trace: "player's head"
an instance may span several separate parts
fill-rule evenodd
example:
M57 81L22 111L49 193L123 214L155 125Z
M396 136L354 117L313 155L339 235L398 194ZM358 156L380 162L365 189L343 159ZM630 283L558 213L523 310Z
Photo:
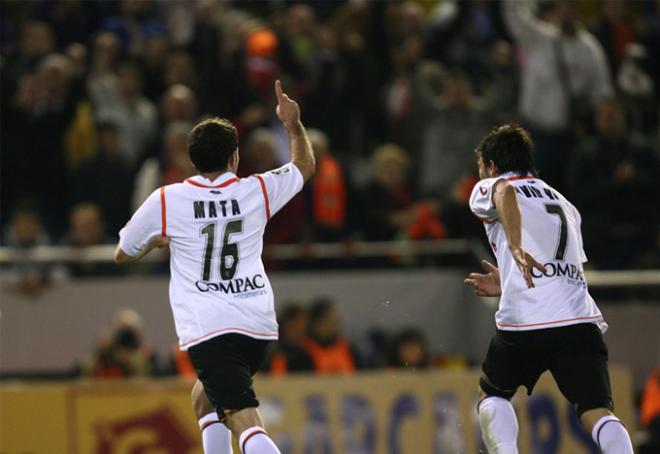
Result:
M516 124L508 124L495 128L484 137L476 149L480 178L492 177L509 172L525 175L529 174L537 175L534 157L534 146L529 134L526 130Z
M189 134L188 139L188 150L191 161L199 173L209 173L225 171L237 172L239 160L238 153L238 136L236 128L228 120L216 117L204 120L195 126Z

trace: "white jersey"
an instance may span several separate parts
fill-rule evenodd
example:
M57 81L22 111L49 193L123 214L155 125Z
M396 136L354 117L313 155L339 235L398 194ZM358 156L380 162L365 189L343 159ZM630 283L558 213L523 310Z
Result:
M222 334L237 333L260 339L277 339L278 335L273 292L261 259L264 229L270 217L279 211L303 186L303 177L296 165L290 163L280 168L263 174L241 179L228 171L212 182L198 175L183 182L166 186L151 194L120 233L120 247L127 255L136 256L157 234L170 238L170 268L171 274L169 294L181 350Z
M470 208L484 223L488 239L496 257L500 273L502 293L496 317L497 328L501 330L534 330L589 322L597 324L603 332L608 328L588 289L584 277L582 264L587 261L580 230L581 218L579 212L564 196L540 179L530 176L517 176L511 172L495 178L480 180L473 189L470 199ZM533 268L532 273L535 288L528 288L522 274L519 270L510 251L503 226L498 220L496 209L493 202L493 189L496 182L506 179L515 188L521 213L522 227L522 247L546 267L546 273Z

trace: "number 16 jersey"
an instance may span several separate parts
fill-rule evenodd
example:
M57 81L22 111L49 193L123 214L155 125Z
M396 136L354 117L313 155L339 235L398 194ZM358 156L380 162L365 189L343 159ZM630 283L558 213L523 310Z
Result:
M607 327L599 310L589 293L583 272L583 263L587 261L580 230L581 218L579 212L564 196L538 178L507 173L495 178L489 178L479 181L473 189L470 200L470 209L483 221L489 242L496 257L499 269L502 292L496 319L497 328L501 330L535 330L584 323L594 323L604 332ZM531 271L535 287L529 289L512 256L502 224L498 220L496 207L493 202L493 189L499 180L506 180L515 188L521 213L522 235L522 247L547 268L545 273L535 269Z
M180 347L183 350L216 336L229 333L237 333L259 339L277 339L278 335L273 292L261 259L264 231L268 220L302 189L304 181L299 169L290 163L280 168L263 174L241 179L228 172L211 181L201 176L192 177L183 182L162 187L149 196L120 233L120 247L127 254L136 257L154 236L162 235L170 238L170 282L169 295Z

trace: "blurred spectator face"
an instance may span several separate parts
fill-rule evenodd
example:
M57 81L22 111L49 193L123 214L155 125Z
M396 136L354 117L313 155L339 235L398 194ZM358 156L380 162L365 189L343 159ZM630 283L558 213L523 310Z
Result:
M73 207L70 217L70 234L72 242L77 246L89 246L99 244L103 241L103 226L102 217L100 209L97 205L87 203L83 203Z
M147 39L145 47L144 59L148 66L158 66L164 61L167 55L168 45L167 39L162 35L156 35Z
M93 58L93 63L96 70L108 71L112 69L117 59L119 52L119 47L120 45L118 37L114 34L109 32L104 32L97 36L94 43Z
M511 44L504 40L498 40L493 44L492 51L491 55L493 64L497 67L508 67L512 66L513 60L513 54Z
M413 2L407 2L400 4L395 19L396 26L400 35L398 36L407 36L421 34L424 32L424 11L420 4Z
M194 65L191 56L185 52L176 52L168 57L165 70L164 79L166 85L169 86L179 84L190 86L193 85L194 77Z
M27 24L24 27L21 35L20 48L22 54L26 56L43 55L50 53L54 48L54 40L52 32L50 28L46 23L34 21Z
M66 56L59 54L52 54L45 59L41 65L39 71L39 76L42 82L46 97L51 100L57 100L66 96L71 78L73 69L70 60Z
M248 160L256 172L260 173L268 171L278 167L275 138L270 131L263 129L258 129L252 132L248 140Z
M11 226L12 232L18 244L25 247L35 244L39 235L40 227L40 222L38 214L35 212L27 211L23 211L16 214L13 219Z
M107 123L99 126L99 144L101 152L108 157L115 157L120 155L120 142L117 127L113 124Z
M417 340L408 340L399 345L397 353L399 362L402 366L413 368L421 368L426 367L426 349L424 344Z
M167 159L169 163L177 168L181 173L183 177L187 177L195 175L196 171L189 157L187 145L187 140L188 134L191 129L190 125L186 123L174 123L168 129L165 139L165 147Z
M292 36L310 36L314 34L316 29L316 19L314 11L310 6L302 4L298 4L290 7L287 16L287 32Z
M312 327L312 333L319 341L333 340L340 334L341 328L341 320L338 312L334 306L330 306L320 318L313 322Z
M184 85L174 85L167 90L163 97L161 108L161 113L164 120L167 123L178 121L194 122L197 116L197 101L194 92Z
M121 10L123 14L128 16L135 17L139 17L143 15L147 10L150 4L150 0L122 0L121 5Z
M461 110L465 110L469 108L470 104L472 90L469 80L463 76L457 76L453 77L448 77L443 85L444 87L444 98L445 102L450 109Z
M394 191L404 186L407 182L409 168L410 164L409 159L404 150L399 146L392 144L386 144L378 148L374 153L372 160L374 179L382 186L387 189Z
M300 343L306 334L308 326L308 317L306 311L302 311L285 322L281 328L282 338L285 343L294 344Z
M325 133L317 129L309 129L308 134L315 156L317 159L323 156L330 154L329 147L329 139Z
M118 72L117 88L119 93L126 98L129 99L133 98L139 95L141 90L141 80L140 75L137 69L132 67L127 66L120 69Z
M626 125L625 114L622 107L616 101L606 101L599 106L596 113L596 125L599 132L605 138L612 140L620 139L625 135L626 129Z

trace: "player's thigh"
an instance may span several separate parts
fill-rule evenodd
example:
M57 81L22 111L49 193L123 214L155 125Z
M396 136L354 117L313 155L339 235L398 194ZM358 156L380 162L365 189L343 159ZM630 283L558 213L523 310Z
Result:
M540 375L547 369L547 365L542 354L538 351L533 332L523 332L498 331L491 340L487 354L482 366L483 376L480 382L481 389L488 395L497 395L508 398L513 395L519 386L525 386L530 395Z
M262 348L255 348L251 345L255 343L259 345L262 341L235 334L218 336L193 347L189 351L192 363L196 370L199 380L203 385L204 391L209 400L216 410L220 418L224 419L227 414L258 406L259 404L252 385L253 366L255 362L263 361L263 358L253 358L252 356L260 352Z
M580 324L563 328L559 337L560 343L552 359L550 369L560 390L569 401L577 406L578 417L580 417L587 411L597 409L613 410L613 406L608 365L608 352L607 347L597 326L593 324Z

